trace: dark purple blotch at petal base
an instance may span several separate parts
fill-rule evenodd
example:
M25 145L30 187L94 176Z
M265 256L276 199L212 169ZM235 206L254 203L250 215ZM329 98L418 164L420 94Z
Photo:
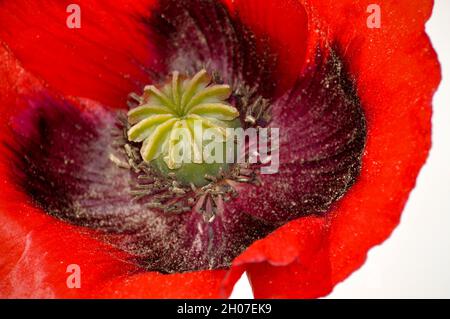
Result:
M160 0L159 11L153 12L152 19L144 22L152 31L152 40L159 49L159 60L154 61L153 71L165 69L160 75L163 79L173 70L192 74L204 65L236 90L246 87L253 88L252 98L264 97L272 103L270 127L280 128L280 168L277 174L261 176L262 186L241 184L237 198L228 202L212 222L207 222L201 214L195 211L173 214L156 211L135 198L132 192L139 183L138 177L132 170L121 167L113 159L125 160L118 137L122 135L118 113L91 101L66 101L43 92L27 100L29 108L12 120L13 140L7 144L12 153L11 170L18 185L24 189L34 203L50 214L65 221L99 231L99 238L131 253L144 268L168 273L228 267L232 260L256 240L263 238L277 228L291 220L313 214L324 214L354 183L359 173L366 132L364 115L355 91L336 50L325 50L317 54L317 60L305 69L293 89L278 98L274 98L274 79L271 71L277 58L271 53L257 51L254 37L236 18L232 18L223 5L216 1L184 1Z
M334 49L326 53L318 52L315 63L308 67L292 89L272 104L272 121L269 127L280 128L280 165L278 174L261 176L263 187L248 187L245 192L246 196L241 196L234 204L236 209L246 211L257 217L274 222L284 223L288 220L312 214L326 213L333 203L340 199L355 182L361 167L361 161L366 139L366 126L365 117L356 93L342 62Z

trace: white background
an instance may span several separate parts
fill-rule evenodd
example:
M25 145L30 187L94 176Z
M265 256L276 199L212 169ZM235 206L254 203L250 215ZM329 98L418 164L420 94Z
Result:
M430 156L418 179L417 187L412 193L402 217L401 223L390 238L381 246L376 247L370 251L366 264L345 281L337 286L328 298L450 298L450 104L450 0L437 0L430 20L427 25L427 29L442 66L443 80L434 100L433 131L433 145ZM231 298L252 298L252 292L245 274L235 287Z

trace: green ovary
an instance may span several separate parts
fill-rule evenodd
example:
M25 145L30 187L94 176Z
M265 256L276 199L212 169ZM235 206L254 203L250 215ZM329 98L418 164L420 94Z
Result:
M197 186L202 186L209 182L207 176L217 176L220 172L228 169L226 162L226 142L229 135L227 129L239 127L240 123L238 110L225 101L231 96L231 88L227 85L210 85L211 79L204 69L191 78L182 78L178 72L174 72L170 82L159 88L152 86L147 86L141 99L141 105L129 111L128 116L128 121L131 127L128 132L128 140L142 144L140 152L144 162L153 164L162 174L174 174L179 181L186 184L192 183Z

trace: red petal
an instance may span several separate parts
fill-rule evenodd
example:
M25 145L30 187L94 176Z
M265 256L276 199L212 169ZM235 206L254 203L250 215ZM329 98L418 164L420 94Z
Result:
M0 257L0 296L4 298L43 298L84 297L89 296L96 287L106 281L131 271L136 271L135 267L122 261L127 256L98 243L88 236L81 234L79 229L54 220L40 211L26 204L12 203L6 203L5 195L18 197L18 195L7 191L1 198L0 231L0 249L2 253ZM72 264L79 265L81 270L81 289L71 289L67 287L66 281L70 274L66 272L67 267Z
M332 288L331 281L331 271L329 259L328 222L325 218L315 217L304 217L286 225L265 239L257 242L233 262L235 266L232 271L236 269L239 273L242 268L246 268L256 298L309 298L321 296L330 292Z
M51 85L65 94L95 99L108 106L124 107L128 93L141 90L148 80L148 75L145 71L145 67L151 58L151 47L147 40L143 17L150 15L150 1L77 1L81 9L81 29L69 29L66 24L66 20L70 13L66 13L66 8L72 2L62 1L30 1L20 0L2 2L0 6L0 39L4 40L27 70L43 78Z
M337 41L339 47L343 49L344 59L350 71L356 78L357 89L365 112L368 128L368 136L361 175L357 183L323 220L322 225L310 224L301 220L292 222L265 239L256 243L234 261L241 269L246 263L256 297L315 297L327 294L333 287L362 265L370 248L384 241L398 224L400 216L420 169L426 160L430 146L431 122L431 99L440 79L439 63L424 30L424 24L431 12L432 1L401 3L383 0L380 4L382 11L382 29L368 29L366 25L368 1L362 2L321 0L306 1L311 24L320 23L330 43Z
M175 298L182 298L188 296L205 297L227 297L231 292L234 281L225 286L222 285L226 272L222 271L210 271L171 275L164 275L152 272L147 272L130 262L130 256L94 239L95 232L61 222L32 206L26 195L20 192L10 178L8 158L4 157L6 153L3 148L0 153L0 230L0 297L17 298L80 298L101 297L106 298L119 297L154 297L161 296ZM0 112L5 120L24 106L20 104L35 93L50 94L46 85L26 73L10 51L0 41ZM81 267L81 289L71 289L67 288L67 278L72 274L67 272L67 267L73 263ZM0 136L2 149L9 136L8 119L0 123Z
M249 27L259 39L268 36L273 49L278 55L278 59L279 63L277 77L280 82L278 88L281 92L282 90L290 87L297 78L304 64L308 34L306 10L301 6L298 0L272 1L266 1L262 5L260 0L236 0L231 5L239 16L243 23Z
M223 270L215 270L213 271L203 271L192 273L186 273L167 275L152 272L130 276L119 277L108 283L104 288L99 290L95 297L102 298L105 296L108 298L166 298L170 299L175 298L179 299L190 298L208 299L209 298L225 298L230 295L232 287L234 283L225 289L223 286L223 281L227 271Z

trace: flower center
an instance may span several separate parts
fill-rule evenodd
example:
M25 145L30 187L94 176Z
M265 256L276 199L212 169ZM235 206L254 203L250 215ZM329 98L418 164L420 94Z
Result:
M229 85L211 84L211 78L205 70L201 70L191 78L184 77L175 71L170 80L159 88L153 85L145 87L143 95L139 99L140 105L128 112L128 122L130 127L127 134L130 142L141 143L140 153L144 162L154 165L163 174L175 174L180 181L188 184L192 183L197 186L206 185L208 176L217 176L229 167L226 163L224 150L226 143L227 129L240 126L238 110L226 101L231 96L231 89Z

